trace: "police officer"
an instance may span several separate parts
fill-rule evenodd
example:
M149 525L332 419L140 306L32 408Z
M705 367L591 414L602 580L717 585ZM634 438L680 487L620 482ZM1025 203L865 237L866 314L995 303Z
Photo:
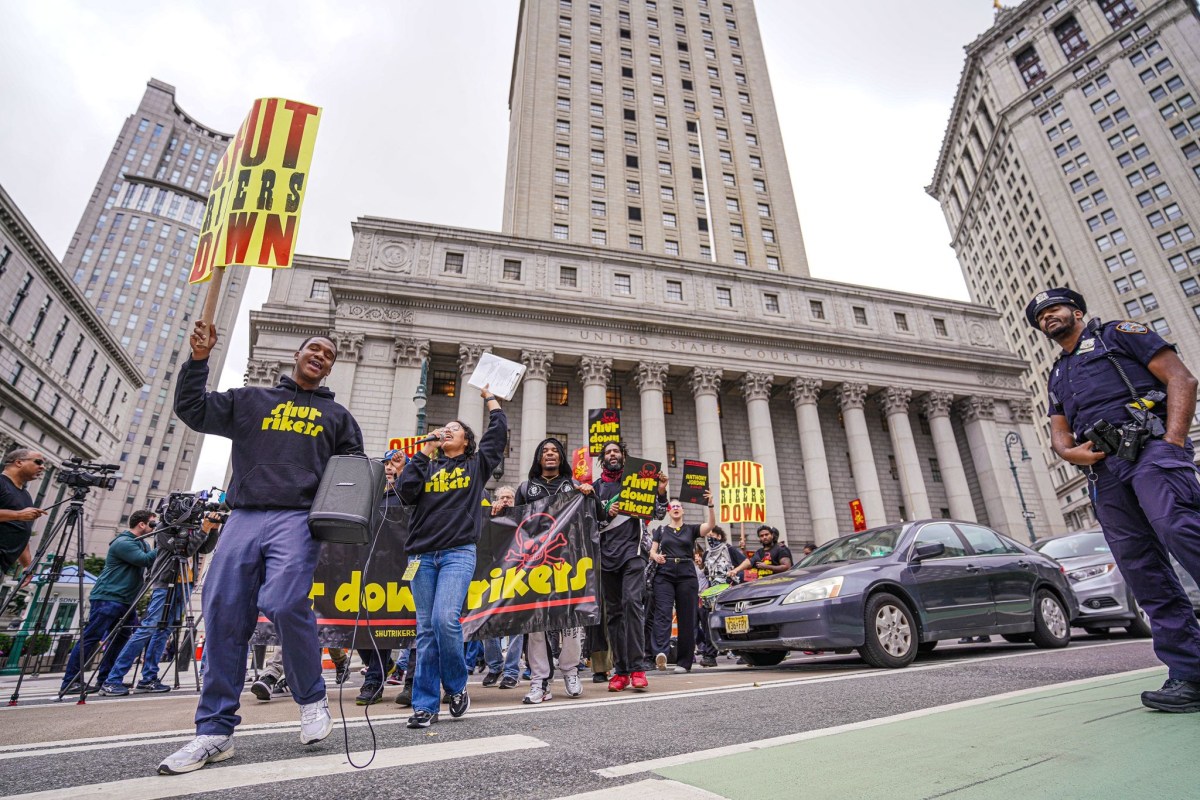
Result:
M1155 653L1169 667L1168 679L1160 690L1141 693L1144 706L1170 712L1200 712L1200 626L1168 558L1171 553L1193 577L1200 577L1200 483L1193 460L1193 445L1186 435L1196 407L1197 380L1183 364L1172 346L1139 322L1084 323L1087 303L1078 292L1056 287L1036 295L1025 308L1028 322L1063 347L1050 375L1048 405L1053 449L1061 458L1088 471L1093 505L1111 550L1136 599L1150 618ZM1164 391L1166 399L1151 393Z

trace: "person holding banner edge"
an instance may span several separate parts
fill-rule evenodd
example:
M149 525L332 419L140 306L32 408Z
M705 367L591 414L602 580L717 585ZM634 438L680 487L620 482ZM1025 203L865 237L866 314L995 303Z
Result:
M678 621L677 673L689 673L694 662L696 619L699 601L699 586L694 560L696 540L704 538L717 526L711 490L705 490L704 495L708 509L707 520L701 524L685 524L683 503L675 497L667 503L668 524L657 527L653 532L650 558L659 565L653 580L653 646L656 668L661 671L666 671L673 608Z

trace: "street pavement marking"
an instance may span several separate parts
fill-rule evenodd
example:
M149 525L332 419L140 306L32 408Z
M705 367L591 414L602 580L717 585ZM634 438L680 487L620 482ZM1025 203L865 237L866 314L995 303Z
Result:
M727 800L724 796L690 785L667 779L647 779L641 781L584 793L561 797L556 800L645 800L648 796L660 800Z
M870 728L956 710L1022 697L1036 693L1092 684L1117 678L1130 679L1160 671L1165 668L1159 666L1034 687L937 706L874 719L754 741L697 751L594 770L595 774L608 778L615 778L737 754Z
M345 753L230 766L211 766L195 772L177 776L153 776L96 784L64 787L51 790L10 796L10 800L60 800L67 796L86 797L92 800L152 800L342 774L482 756L549 746L545 741L525 735L504 735L492 737L383 749L378 751L369 766L358 771L348 764ZM370 750L351 754L355 762L362 763L371 757Z

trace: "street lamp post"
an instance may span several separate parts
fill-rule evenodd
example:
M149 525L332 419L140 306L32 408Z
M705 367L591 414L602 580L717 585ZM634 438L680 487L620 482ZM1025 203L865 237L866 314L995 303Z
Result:
M1031 543L1036 543L1036 537L1032 520L1034 514L1028 510L1019 478L1016 464L1013 457L1011 449L1014 444L1020 444L1020 460L1027 463L1031 458L1020 435L1014 431L1009 431L1006 435L1004 440L1010 468L1016 488L1023 516L1025 520Z
M422 362L419 384L413 399L413 403L416 408L416 435L420 436L426 434L427 377L428 379L428 366L429 360L427 356Z

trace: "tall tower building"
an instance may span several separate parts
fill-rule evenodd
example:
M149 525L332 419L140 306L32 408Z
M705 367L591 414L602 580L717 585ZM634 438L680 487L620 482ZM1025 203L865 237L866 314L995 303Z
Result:
M131 510L153 505L170 491L191 488L201 437L178 422L172 412L174 375L193 320L203 302L203 292L190 288L187 281L214 166L231 137L201 124L176 105L174 87L152 79L136 111L126 119L63 260L63 267L147 379L137 390L120 455L123 478L114 491L105 494L92 525L99 538L124 525ZM227 343L244 293L245 274L232 270L226 280L215 322ZM226 349L219 345L209 364L213 375L220 375Z
M1036 291L1050 285L1069 285L1086 295L1090 317L1138 320L1178 345L1181 357L1195 369L1200 368L1200 149L1200 19L1193 4L1184 0L1033 0L999 12L992 27L966 47L967 57L929 193L940 202L973 301L998 309L1011 348L1032 363L1023 380L1038 402L1039 458L1046 458L1070 528L1093 524L1082 474L1052 456L1044 410L1047 374L1060 348L1026 323L1022 308Z
M511 235L638 251L802 276L810 274L754 7L749 0L590 0L522 0L509 98L510 133L502 231Z

